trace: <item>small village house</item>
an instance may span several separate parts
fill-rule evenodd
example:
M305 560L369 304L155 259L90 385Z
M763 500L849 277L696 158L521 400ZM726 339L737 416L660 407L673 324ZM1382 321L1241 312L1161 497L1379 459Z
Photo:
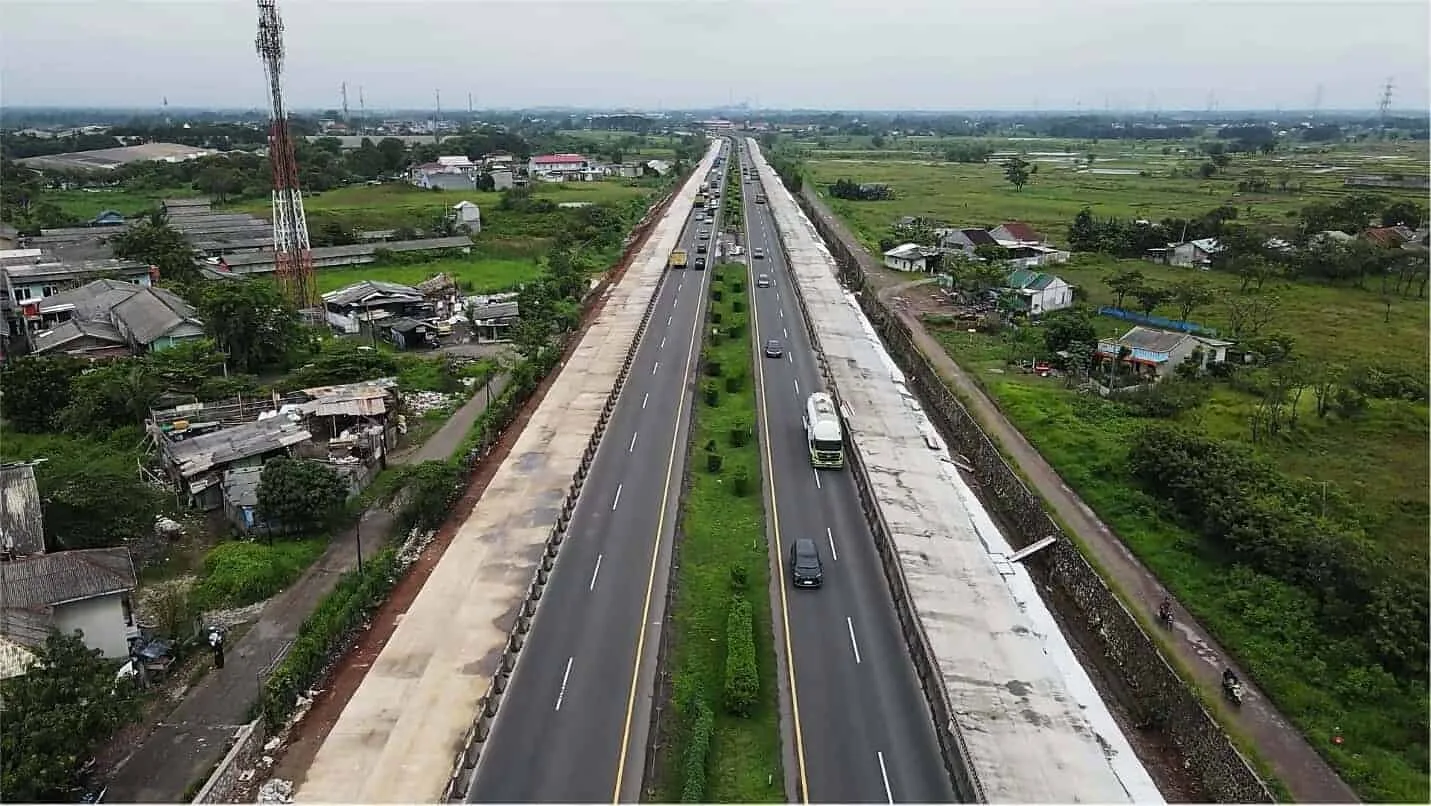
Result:
M34 353L117 354L127 351L136 355L161 351L176 345L205 338L204 325L193 306L167 289L138 285L120 280L100 279L77 288L42 299L33 308L40 323L52 323L50 329L33 334Z
M482 225L480 207L474 203L467 200L463 200L452 207L451 214L453 221L458 227L465 228L468 233L472 235L480 234Z
M1033 317L1072 306L1074 301L1074 288L1060 277L1023 268L1017 268L1010 272L1006 281L1006 286L1017 302L1017 310Z
M1144 326L1135 326L1118 339L1104 339L1099 341L1095 353L1096 358L1101 362L1119 361L1138 378L1149 381L1159 381L1173 374L1177 367L1195 353L1200 354L1201 365L1205 368L1211 364L1224 362L1232 342L1192 334L1161 330Z
M381 321L378 326L383 338L401 350L436 347L438 343L437 327L429 323L407 317L399 316Z
M322 295L327 319L330 325L340 332L351 334L360 333L363 322L374 323L389 317L400 316L422 318L432 315L434 307L416 287L377 280L363 280Z
M895 247L883 253L885 266L897 271L928 273L939 269L941 253L938 249L926 247L913 243L906 243Z
M944 249L959 252L971 257L975 255L976 250L982 246L998 246L997 242L987 231L976 228L966 228L962 229L952 229L942 235L940 245Z

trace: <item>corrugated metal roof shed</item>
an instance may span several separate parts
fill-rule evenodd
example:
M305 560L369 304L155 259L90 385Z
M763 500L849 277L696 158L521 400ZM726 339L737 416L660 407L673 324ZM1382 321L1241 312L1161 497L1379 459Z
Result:
M33 466L29 464L10 464L0 466L0 541L20 556L44 553L42 510Z
M132 590L137 586L137 578L128 547L117 547L56 552L7 563L3 581L7 608L38 610L76 601Z

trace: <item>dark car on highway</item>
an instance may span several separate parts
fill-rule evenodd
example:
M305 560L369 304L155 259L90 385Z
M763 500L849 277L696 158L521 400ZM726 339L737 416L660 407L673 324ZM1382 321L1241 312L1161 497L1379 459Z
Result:
M823 583L822 561L816 543L808 538L798 539L791 545L789 559L791 582L796 587L821 587Z
M780 340L768 340L765 346L765 356L773 358L779 358L783 356L783 347Z

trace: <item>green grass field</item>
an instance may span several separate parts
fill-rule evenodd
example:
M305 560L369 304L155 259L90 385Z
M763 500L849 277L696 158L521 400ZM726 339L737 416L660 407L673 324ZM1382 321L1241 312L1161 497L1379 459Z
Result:
M1019 373L1005 366L1006 348L998 338L948 327L930 327L949 353L986 388L1009 418L1081 497L1224 645L1363 798L1374 801L1425 802L1428 792L1425 736L1416 736L1414 715L1425 710L1425 700L1391 688L1368 698L1344 681L1356 678L1355 660L1339 651L1340 640L1320 633L1309 616L1261 598L1236 571L1194 549L1201 540L1159 514L1163 506L1140 490L1126 468L1129 435L1149 421L1129 415L1115 404L1066 389L1063 381ZM1410 564L1424 568L1427 562L1425 494L1428 476L1425 405L1375 401L1364 417L1351 423L1303 416L1299 430L1285 441L1258 447L1285 471L1332 482L1360 503L1379 523L1367 523L1368 533L1391 545ZM1245 442L1250 397L1220 386L1202 406L1175 419L1193 428ZM1330 742L1335 726L1343 729L1347 743L1338 747Z
M174 189L159 191L140 191L102 188L93 190L45 191L43 198L46 202L54 203L68 214L87 222L106 210L113 210L127 217L134 217L156 208L163 199L192 197L200 194L190 189Z
M361 265L350 268L318 270L317 280L320 293L325 293L362 280L380 280L408 285L416 285L440 273L447 273L463 288L475 293L490 293L513 290L521 284L536 278L540 272L540 264L534 259L504 258L486 257L476 253L472 255L443 258L428 263L405 265Z
M960 226L992 226L1007 220L1027 221L1056 243L1065 242L1068 225L1081 208L1088 206L1100 217L1138 218L1195 217L1225 203L1239 209L1239 219L1267 225L1287 224L1298 209L1314 201L1325 201L1342 193L1344 172L1329 172L1325 166L1384 172L1425 173L1424 153L1414 158L1414 144L1387 145L1383 152L1340 149L1324 153L1264 156L1240 155L1233 160L1224 174L1208 179L1174 177L1175 170L1198 167L1205 159L1186 151L1191 144L1155 141L1144 144L1047 140L1032 142L990 141L994 147L1025 151L1039 169L1021 192L1007 183L998 164L962 164L943 161L937 152L954 139L899 138L923 149L850 150L827 140L829 148L805 150L806 176L868 247L873 248L900 216L928 216ZM898 196L892 201L855 202L827 197L826 186L839 179L889 184ZM1261 171L1275 186L1285 174L1291 188L1302 182L1303 192L1240 193L1235 185L1251 171ZM1425 201L1419 194L1403 191L1374 191L1380 195ZM1096 156L1089 172L1072 170L1090 152ZM1384 156L1404 161L1377 161ZM1131 173L1100 174L1105 170Z
M683 503L674 610L669 617L675 710L699 696L717 715L708 768L707 803L775 803L784 799L778 719L776 670L768 585L768 553L761 488L761 464L754 432L755 409L748 313L734 313L734 303L749 304L743 265L726 264L716 268L712 289L721 288L722 300L712 300L710 308L726 335L707 338L705 365L719 363L721 376L702 375L703 386L715 386L719 402L711 406L703 388L696 402L689 486ZM761 694L750 718L731 716L722 706L728 610L733 592L732 568L742 568L746 579L744 595L753 607ZM690 719L678 715L678 740L665 765L656 802L680 802L683 783L682 761ZM707 469L707 446L714 444L723 461L718 473ZM739 473L747 479L743 496L734 491ZM742 445L732 445L733 428L745 434ZM727 392L728 378L740 378L737 391Z

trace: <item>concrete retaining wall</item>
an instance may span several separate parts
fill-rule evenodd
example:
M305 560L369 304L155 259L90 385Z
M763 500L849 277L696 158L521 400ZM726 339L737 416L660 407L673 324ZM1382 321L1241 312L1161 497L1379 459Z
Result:
M987 504L1006 522L1009 542L1019 549L1052 534L1058 541L1024 561L1041 588L1053 594L1050 604L1072 623L1084 625L1092 640L1090 649L1101 652L1100 668L1116 676L1111 682L1136 723L1163 731L1201 785L1205 799L1216 802L1269 803L1275 800L1254 770L1132 615L1048 513L913 342L907 327L877 298L864 273L875 263L859 243L845 240L806 189L795 197L836 258L844 284L859 291L860 305L946 442L969 459ZM897 555L891 551L885 528L855 449L852 467L918 672L925 688L948 764L962 798L983 800L976 778L962 764L961 742L951 718L935 662L911 607Z
M257 763L266 739L266 733L260 719L242 726L236 734L234 743L201 789L191 802L203 804L230 803L243 771L253 769Z

